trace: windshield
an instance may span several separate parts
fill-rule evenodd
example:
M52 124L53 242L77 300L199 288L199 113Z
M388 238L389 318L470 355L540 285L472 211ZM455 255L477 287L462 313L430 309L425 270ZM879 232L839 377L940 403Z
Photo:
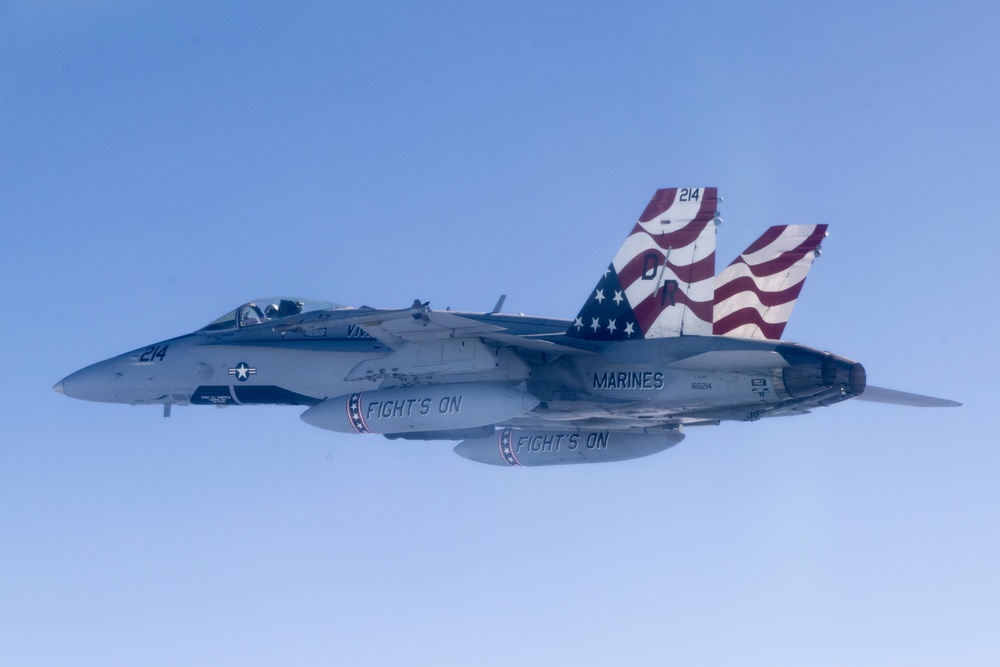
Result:
M224 315L204 327L199 331L216 331L254 326L303 313L340 307L336 304L312 300L282 297L270 297L251 301Z

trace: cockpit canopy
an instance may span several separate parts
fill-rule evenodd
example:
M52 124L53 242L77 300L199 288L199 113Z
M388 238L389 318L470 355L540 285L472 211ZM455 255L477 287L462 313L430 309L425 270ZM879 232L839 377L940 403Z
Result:
M258 325L304 313L335 308L344 307L337 304L326 302L304 299L284 297L272 297L253 300L244 304L207 325L199 330L205 332L235 329Z

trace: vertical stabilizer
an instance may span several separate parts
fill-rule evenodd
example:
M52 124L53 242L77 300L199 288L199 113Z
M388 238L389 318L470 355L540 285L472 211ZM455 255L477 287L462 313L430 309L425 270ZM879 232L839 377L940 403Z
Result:
M814 259L819 253L821 240L826 236L827 225L784 225L771 227L716 277L713 333L717 335L775 340L780 339Z
M686 335L712 335L713 321L717 187L701 188L670 188L657 191L569 329L568 335L591 340L618 340Z

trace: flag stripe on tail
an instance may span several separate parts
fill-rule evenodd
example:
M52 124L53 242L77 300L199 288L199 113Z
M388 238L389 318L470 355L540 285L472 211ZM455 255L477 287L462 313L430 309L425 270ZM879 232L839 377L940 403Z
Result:
M827 225L786 225L771 227L716 278L713 333L717 335L772 339L780 339L813 261L826 234Z

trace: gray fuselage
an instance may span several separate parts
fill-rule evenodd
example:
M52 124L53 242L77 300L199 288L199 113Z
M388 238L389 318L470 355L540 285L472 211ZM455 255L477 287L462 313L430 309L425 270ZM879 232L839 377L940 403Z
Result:
M474 383L519 388L539 399L533 410L498 421L495 425L537 429L598 428L614 430L676 428L678 424L714 423L720 420L754 420L764 416L794 414L859 395L864 389L864 370L853 361L785 342L706 336L587 343L569 341L579 353L551 353L472 338L431 340L392 349L354 325L278 333L270 326L262 324L222 330L204 330L150 345L86 367L64 379L56 388L71 397L103 402L176 405L199 404L229 405L272 404L313 406L333 397L385 389ZM523 316L460 313L462 318L504 327L514 337L564 344L571 321Z

